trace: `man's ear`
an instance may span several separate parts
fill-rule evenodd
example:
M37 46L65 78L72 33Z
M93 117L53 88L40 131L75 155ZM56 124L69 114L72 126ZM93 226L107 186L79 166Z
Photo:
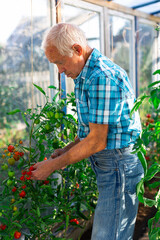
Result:
M77 55L81 56L82 54L82 47L80 45L76 44L75 43L72 47L72 48Z

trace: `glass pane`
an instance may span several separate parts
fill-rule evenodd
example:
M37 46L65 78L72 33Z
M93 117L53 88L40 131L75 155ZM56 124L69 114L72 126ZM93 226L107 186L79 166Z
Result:
M77 25L84 31L87 38L88 44L93 48L97 48L99 51L101 47L100 44L100 15L98 12L80 8L81 7L76 7L65 4L64 3L63 15L64 13L65 22L72 23ZM74 83L72 79L66 77L66 92L69 93L73 92L74 90Z
M140 22L138 29L138 46L139 52L138 56L139 64L139 88L139 94L145 93L143 92L147 90L147 86L152 82L153 66L155 57L155 52L154 47L155 49L154 42L154 31L155 31L153 26L141 23Z
M48 12L48 0L32 0L32 22L31 19L31 1L25 0L5 0L0 6L0 82L0 97L1 103L0 114L1 118L0 123L0 129L5 128L14 124L16 125L16 129L20 126L22 127L20 122L19 115L17 114L11 116L7 116L7 112L17 108L24 110L30 106L33 101L33 108L38 104L43 104L43 95L36 92L39 92L32 88L32 75L34 83L46 88L50 81L49 78L49 68L48 61L45 57L43 52L40 48L45 30L49 27ZM32 70L32 60L33 62L33 73ZM32 46L32 37L33 39L33 49Z
M111 54L110 56L111 60L120 66L124 69L125 69L129 77L131 82L133 82L133 72L132 68L133 64L132 55L132 23L130 20L117 16L110 16L110 50Z
M153 67L155 63L155 52L154 35L155 31L153 26L152 25L148 25L143 23L139 23L138 28L137 36L138 40L138 85L139 95L143 95L141 94L147 93L148 87L148 85L152 82L153 76ZM146 113L150 111L150 105L147 103L142 105L144 106L143 109L141 111L141 115L142 119L144 117Z
M80 26L85 33L88 41L88 44L92 47L97 48L99 51L100 49L100 22L99 17L100 17L98 12L91 11L86 9L84 9L77 7L72 6L65 4L64 6L63 15L64 13L65 22L72 23L77 25ZM93 27L94 25L94 29Z

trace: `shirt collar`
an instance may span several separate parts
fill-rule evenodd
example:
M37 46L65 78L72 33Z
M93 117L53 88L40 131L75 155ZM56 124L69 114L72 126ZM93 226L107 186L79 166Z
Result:
M101 55L101 54L98 50L94 48L92 52L88 58L85 65L80 73L77 77L77 78L74 79L74 82L75 84L80 81L85 79L86 77L89 73L90 72L91 72L94 67L92 66L94 66L93 62L96 62L97 60ZM91 58L92 59L92 65L91 62Z

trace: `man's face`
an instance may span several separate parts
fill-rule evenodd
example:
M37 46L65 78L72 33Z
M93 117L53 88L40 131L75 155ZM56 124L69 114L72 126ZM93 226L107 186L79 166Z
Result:
M85 61L83 55L79 53L75 50L72 57L66 56L61 55L58 50L55 46L51 46L53 47L47 47L45 53L46 56L49 61L50 62L56 64L58 69L59 73L63 73L64 72L67 77L70 77L74 79L79 75L85 64Z

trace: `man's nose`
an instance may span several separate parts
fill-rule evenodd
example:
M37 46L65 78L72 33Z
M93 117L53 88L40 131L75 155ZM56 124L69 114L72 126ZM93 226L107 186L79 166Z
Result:
M64 67L62 67L58 66L58 71L59 73L63 73L65 71Z

